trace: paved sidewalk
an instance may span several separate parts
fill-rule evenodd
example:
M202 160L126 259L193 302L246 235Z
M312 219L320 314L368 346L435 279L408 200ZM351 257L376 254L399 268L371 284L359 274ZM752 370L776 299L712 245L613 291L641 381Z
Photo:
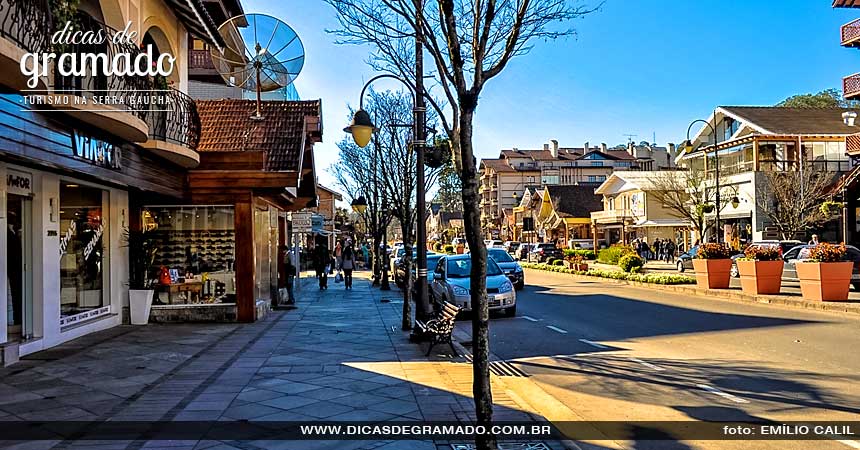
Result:
M329 290L319 291L313 279L304 279L296 310L275 312L253 324L202 324L123 326L91 335L25 358L21 363L0 371L0 420L44 420L179 421L189 420L320 421L413 421L474 419L471 391L471 364L445 355L423 357L427 347L408 342L407 335L399 329L402 302L399 291L379 292L360 273L351 292L329 279ZM0 447L27 449L65 448L120 449L157 448L186 449L417 449L451 449L449 443L424 441L186 441L56 441L13 442L0 440ZM541 420L540 416L527 412L523 401L494 384L495 418L499 420ZM548 448L561 449L563 443L547 441Z

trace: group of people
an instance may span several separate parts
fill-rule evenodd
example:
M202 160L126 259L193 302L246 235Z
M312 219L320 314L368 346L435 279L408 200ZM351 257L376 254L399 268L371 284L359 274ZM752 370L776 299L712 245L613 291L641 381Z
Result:
M644 261L655 260L661 261L669 263L673 262L677 248L676 244L672 240L666 239L656 239L651 246L643 239L635 239L632 244L635 251Z
M328 275L336 270L337 274L336 280L342 277L345 289L351 290L353 285L353 271L356 267L356 258L357 252L351 239L346 239L342 241L338 241L333 252L329 250L326 245L317 245L314 250L314 267L319 283L319 290L326 290L328 286Z

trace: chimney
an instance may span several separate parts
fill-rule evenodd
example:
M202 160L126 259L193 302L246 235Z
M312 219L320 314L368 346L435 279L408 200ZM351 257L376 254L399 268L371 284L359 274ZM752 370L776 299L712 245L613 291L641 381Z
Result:
M587 154L589 152L590 148L590 144L587 140L584 144L583 149L583 154Z
M604 153L608 152L607 151L607 144L605 143L601 143L600 146L600 151Z
M628 144L628 153L632 156L636 156L635 153L635 144L631 141L629 141Z
M554 158L558 158L559 154L559 144L557 140L553 139L550 141L552 145L551 153Z
M544 144L543 145L543 150L545 151L549 151L550 149L550 144L546 143Z
M667 144L668 156L668 162L667 167L672 167L674 166L674 162L676 155L676 147L674 143L669 143Z
M842 117L843 121L847 126L854 127L855 125L855 120L857 117L857 113L853 111L847 111L843 113L842 112Z

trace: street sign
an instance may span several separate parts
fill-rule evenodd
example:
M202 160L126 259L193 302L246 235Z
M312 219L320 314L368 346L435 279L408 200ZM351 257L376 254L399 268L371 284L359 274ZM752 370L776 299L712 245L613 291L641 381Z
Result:
M293 232L298 233L308 233L312 232L312 213L308 212L295 212L291 214Z
M317 214L313 214L310 219L312 224L311 227L313 232L318 232L323 230L325 220L324 216Z

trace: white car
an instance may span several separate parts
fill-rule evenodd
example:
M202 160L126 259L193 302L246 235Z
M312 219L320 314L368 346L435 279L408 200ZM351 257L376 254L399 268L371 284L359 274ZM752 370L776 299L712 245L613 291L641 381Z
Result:
M437 303L448 302L452 303L466 311L471 311L470 283L471 255L451 255L440 258L435 270L433 279L430 287L432 300ZM487 262L486 283L489 311L504 311L505 315L511 317L516 316L516 294L513 284L498 265L492 258L488 258Z

